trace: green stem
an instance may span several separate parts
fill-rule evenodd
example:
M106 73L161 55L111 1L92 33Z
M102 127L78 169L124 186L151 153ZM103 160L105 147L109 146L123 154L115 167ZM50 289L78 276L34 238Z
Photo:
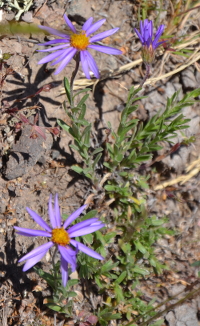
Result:
M78 71L79 67L80 60L80 56L79 51L75 56L74 58L76 63L76 65L74 71L73 70L70 82L70 93L71 101L70 105L71 103L71 108L75 107L74 106L74 102L73 89L74 81Z
M149 78L150 74L150 70L151 66L149 64L145 64L146 70L146 71L145 75L142 81L139 86L139 88L143 88L142 87L147 79Z

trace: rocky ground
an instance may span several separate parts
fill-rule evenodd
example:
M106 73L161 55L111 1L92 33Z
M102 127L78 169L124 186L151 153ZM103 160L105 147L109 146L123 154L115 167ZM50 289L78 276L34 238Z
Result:
M53 317L42 305L43 298L50 294L49 290L33 271L23 273L22 268L17 262L21 256L34 246L31 238L16 236L13 230L14 225L30 228L35 228L34 224L24 207L29 207L42 215L47 214L47 202L50 193L58 193L62 212L68 214L85 202L91 192L88 181L77 176L70 168L73 163L81 163L80 157L69 149L70 137L64 130L57 136L50 128L57 127L56 118L67 120L62 104L65 99L63 92L63 76L70 76L74 66L73 60L60 75L53 75L54 69L48 65L40 65L36 64L45 54L36 51L40 42L45 38L45 34L20 36L13 34L0 36L0 52L12 54L5 64L1 64L1 91L0 144L1 157L0 196L0 272L1 282L0 287L1 325L53 325ZM193 144L182 146L173 155L169 155L149 169L150 179L150 189L147 193L148 212L169 218L169 227L177 230L176 235L159 241L156 249L159 259L170 267L163 275L144 281L143 286L144 296L148 302L149 298L156 297L157 304L173 296L171 300L163 305L165 325L172 326L199 326L200 298L197 291L199 286L198 267L191 267L192 262L200 260L199 249L200 230L199 226L200 180L200 138L199 127L200 121L199 104L183 109L184 116L191 119L189 128L186 132L187 137L195 136ZM33 23L47 25L57 29L66 28L62 16L66 12L78 26L91 15L96 20L103 18L107 20L102 29L104 30L120 26L120 31L112 37L105 40L106 44L120 48L123 52L122 56L117 57L96 53L95 57L101 72L101 80L95 85L95 80L91 80L91 90L87 108L87 118L96 126L103 131L106 124L109 120L114 127L118 126L120 115L126 101L127 91L131 85L139 85L145 73L141 60L141 46L132 28L138 27L137 13L140 2L128 1L78 0L51 2L53 1L34 1L34 7L29 12L29 18ZM143 87L142 94L146 96L139 104L137 116L144 121L165 107L167 98L178 90L180 99L186 92L198 88L200 83L199 26L200 17L198 9L188 12L176 31L170 24L170 1L165 1L159 19L176 38L188 35L187 46L191 51L189 57L184 57L169 51L162 50L158 53L151 73L151 77ZM46 136L46 141L40 136L34 139L29 137L35 130L24 122L16 128L17 121L13 114L13 108L18 108L33 124L36 111L38 113L39 125ZM9 21L14 18L12 12L8 12L6 5L2 12L2 21ZM80 89L87 81L80 70L76 84L76 89ZM196 291L194 295L187 298L178 305L174 304L192 291ZM149 9L149 19L155 20L158 12ZM180 132L174 142L182 142L183 136ZM164 153L169 149L169 144L164 144ZM40 239L35 239L34 244L41 245ZM44 259L44 268L48 268L48 262ZM68 325L64 319L58 325ZM155 8L159 8L159 3L155 1ZM27 16L22 16L23 21L28 20ZM90 207L97 209L94 202ZM20 155L22 148L26 155ZM169 193L174 193L170 198Z

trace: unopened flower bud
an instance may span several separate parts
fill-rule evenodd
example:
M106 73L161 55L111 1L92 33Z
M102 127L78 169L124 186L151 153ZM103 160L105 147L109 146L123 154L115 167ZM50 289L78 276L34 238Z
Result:
M151 64L154 60L155 56L155 52L158 46L164 43L164 41L158 42L160 37L162 34L164 30L165 25L160 25L157 31L153 35L153 23L147 19L144 19L146 20L140 22L140 33L136 28L134 29L142 44L142 58L144 63L147 64Z

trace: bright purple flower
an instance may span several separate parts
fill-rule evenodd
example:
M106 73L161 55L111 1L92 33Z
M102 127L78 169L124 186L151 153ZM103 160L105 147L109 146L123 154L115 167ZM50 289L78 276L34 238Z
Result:
M68 278L68 264L70 264L73 272L76 268L76 255L79 250L96 259L102 260L104 258L99 254L90 248L72 238L85 235L96 231L105 226L98 218L92 218L78 223L71 227L66 230L66 229L83 211L87 205L83 205L68 217L66 221L62 224L58 200L58 196L56 193L55 197L54 210L52 204L52 197L50 194L48 210L51 226L48 225L37 213L33 211L29 208L26 208L28 212L37 224L38 224L45 230L38 230L28 229L14 226L18 234L30 237L31 236L38 236L47 237L51 240L28 253L18 261L20 262L27 260L23 268L23 271L26 271L36 264L46 253L52 246L56 245L59 251L61 258L61 266L62 280L63 286L66 286ZM70 246L70 244L75 247L76 250L73 250Z
M153 62L155 55L155 51L158 46L165 42L166 41L163 41L159 42L159 39L163 32L165 27L164 25L160 25L158 29L154 35L153 32L153 23L147 19L143 20L145 21L140 21L140 33L135 27L134 29L137 35L142 43L143 48L142 49L142 53L143 61L148 64Z
M55 35L61 38L46 42L38 45L44 45L42 46L51 45L57 45L46 50L37 50L43 52L57 51L48 55L42 59L37 63L42 64L58 59L51 64L52 65L62 62L55 72L55 74L60 73L71 60L77 52L80 52L80 59L82 66L83 71L85 74L86 78L90 79L90 75L89 71L91 70L96 78L100 77L98 68L96 63L93 57L88 51L89 48L108 54L115 55L119 55L123 52L114 48L100 45L92 44L93 42L97 42L117 32L119 28L115 28L98 34L94 36L90 37L89 36L98 30L101 26L107 19L102 19L93 24L93 18L91 17L85 22L80 33L78 33L73 25L66 15L64 13L64 18L66 23L72 32L68 35L52 28L44 26L39 26L40 28L45 30L51 34ZM61 45L58 45L57 44L61 43Z

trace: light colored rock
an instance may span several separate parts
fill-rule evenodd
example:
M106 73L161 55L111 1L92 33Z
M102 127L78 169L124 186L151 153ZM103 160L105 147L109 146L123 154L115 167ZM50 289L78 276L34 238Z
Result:
M86 0L72 0L68 5L66 9L66 14L72 16L81 16L86 19L87 19L92 16L93 12L91 8L90 3Z
M189 67L181 72L182 78L182 82L185 88L193 89L197 88L197 84L194 71L194 67L192 66Z
M199 326L199 323L197 317L197 310L192 307L188 304L183 304L185 305L180 306L175 309L175 316L178 322L177 321L177 326Z

